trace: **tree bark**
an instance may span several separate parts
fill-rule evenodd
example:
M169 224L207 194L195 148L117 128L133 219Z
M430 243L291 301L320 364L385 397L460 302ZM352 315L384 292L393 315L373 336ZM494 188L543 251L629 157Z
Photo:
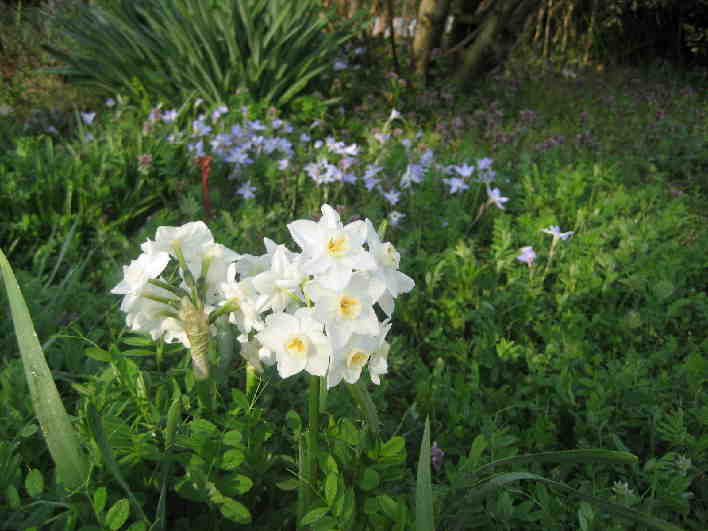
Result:
M416 29L413 44L413 67L416 74L422 79L424 83L427 81L430 58L433 48L440 46L444 29L450 6L450 0L422 0L418 12Z
M461 84L479 75L483 70L493 44L499 37L504 29L519 36L527 17L533 8L537 6L539 0L507 0L495 3L494 8L487 13L480 25L479 34L472 44L464 53L463 62L455 77L457 83Z
M361 0L350 0L349 6L349 10L348 15L350 18L354 16L361 8Z

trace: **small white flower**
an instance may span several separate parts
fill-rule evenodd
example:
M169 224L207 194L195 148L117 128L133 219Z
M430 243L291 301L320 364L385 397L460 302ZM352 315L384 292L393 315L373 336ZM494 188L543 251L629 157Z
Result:
M449 190L450 194L454 194L458 192L462 192L469 188L469 187L462 178L458 177L454 177L447 179L443 179L443 182L449 186Z
M235 268L236 264L231 264L228 269L227 274L227 282L221 284L219 288L223 298L220 306L229 305L234 309L229 314L229 322L236 325L244 336L253 330L261 330L263 325L259 317L264 308L267 297L259 294L253 285L251 279L247 278L238 282L235 280L236 270Z
M164 112L162 115L162 120L167 123L171 123L175 121L176 120L178 116L178 112L177 111L173 109L174 110L169 110Z
M245 199L250 199L255 197L256 187L251 185L250 178L248 181L242 184L237 191L237 194L241 195Z
M315 302L315 319L325 323L327 334L335 346L340 346L347 342L353 333L377 335L379 331L379 323L374 310L372 291L376 290L376 286L372 286L370 276L364 272L356 272L351 276L351 280L340 290L328 289L317 281L307 283L304 288L305 294Z
M384 339L392 326L389 321L385 321L381 326L379 335L377 339L378 347L369 360L368 369L371 380L374 384L379 385L380 383L380 375L388 373L388 356L390 349L390 344Z
M240 341L240 354L247 362L251 366L259 373L263 372L263 364L272 365L272 363L268 363L271 359L272 355L272 351L261 345L258 341L254 340L248 341L245 337L241 336L244 341Z
M324 376L329 366L332 350L330 342L323 332L323 324L313 319L313 310L309 308L300 308L292 315L284 313L275 313L268 316L263 330L256 335L257 339L267 348L275 354L279 374L283 379L303 371L318 376Z
M469 178L475 170L475 166L470 166L465 163L461 165L457 166L453 166L454 171L456 171L459 176L463 178Z
M518 260L527 264L530 266L532 265L537 255L531 246L527 246L520 249L520 255L516 256L517 260Z
M340 383L343 378L349 384L357 383L362 371L379 347L378 337L378 333L374 335L367 335L353 334L342 347L337 348L333 351L332 358L329 370L327 374L327 387L331 388Z
M275 312L281 312L298 300L302 299L301 285L307 278L302 270L298 261L291 261L288 256L289 251L281 244L272 254L270 270L262 272L252 278L253 285L259 293L267 296L266 309L270 308Z
M86 113L82 112L80 114L83 122L87 125L90 125L94 121L96 114L95 112L90 112Z
M174 308L167 304L148 298L148 296L156 296L170 299L173 295L166 290L152 285L146 285L141 292L141 296L135 299L129 309L124 306L129 297L125 297L120 309L126 313L126 323L131 330L135 332L149 334L153 340L159 339L165 331L163 327L165 319L165 312L174 312ZM185 336L178 339L186 341L185 346L189 348L189 343ZM171 341L178 338L174 334L169 337Z
M561 232L560 227L556 225L553 225L540 231L552 235L554 239L558 239L565 240L569 238L570 236L574 234L574 231L565 232L565 233Z
M200 262L203 255L203 248L214 243L213 237L210 231L204 222L199 221L188 223L178 227L166 226L162 226L157 229L155 241L153 242L149 240L140 246L146 253L149 248L153 252L167 252L172 256L177 257L177 249L180 249L187 263Z
M480 171L488 170L491 169L491 166L493 162L493 159L487 157L477 161L477 166Z
M303 265L303 272L318 276L318 281L330 289L340 289L350 282L353 270L375 270L376 264L372 257L362 246L366 237L366 225L360 220L343 226L338 213L330 206L326 204L322 206L322 217L319 222L307 220L297 220L287 225L293 238L303 251L305 261Z
M383 196L389 204L394 205L395 205L399 202L400 198L400 192L396 191L395 189L391 189L391 190L382 193Z
M500 209L504 210L504 204L510 199L506 197L502 197L499 188L491 188L487 187L487 192L489 199L489 203L494 204Z
M202 273L202 268L205 264L208 267L205 279L206 291L206 303L214 305L221 300L220 285L227 280L227 274L229 266L241 257L237 253L221 244L214 243L204 246L202 254L194 264L187 263L194 276L198 278Z
M150 279L155 279L164 271L170 259L168 252L158 252L154 253L142 253L138 258L134 260L127 266L123 266L124 279L110 291L111 293L124 295L140 291Z
M406 217L406 216L407 215L397 211L391 211L388 216L392 226L398 226L401 221Z
M389 316L393 313L394 307L393 299L404 293L411 291L415 285L412 279L398 270L400 261L400 254L390 242L382 242L371 221L367 219L367 244L371 253L377 262L378 268L372 272L372 286L372 294L373 298Z

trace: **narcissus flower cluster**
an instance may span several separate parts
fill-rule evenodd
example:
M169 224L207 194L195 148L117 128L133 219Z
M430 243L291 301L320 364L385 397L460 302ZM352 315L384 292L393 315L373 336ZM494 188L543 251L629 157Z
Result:
M126 322L132 330L171 342L180 342L192 351L195 376L208 378L205 345L220 320L237 327L242 356L259 371L264 364L275 364L281 377L286 378L302 371L326 378L327 386L332 387L343 381L354 384L366 367L372 381L377 384L388 369L388 335L396 297L414 288L414 281L399 270L400 255L391 243L383 242L369 219L343 224L337 211L325 203L320 221L300 220L288 224L288 230L301 251L294 252L265 238L266 252L261 256L241 255L215 242L204 222L192 222L179 227L159 227L155 239L141 244L142 254L123 270L124 278L111 292L124 296L121 308L126 314Z

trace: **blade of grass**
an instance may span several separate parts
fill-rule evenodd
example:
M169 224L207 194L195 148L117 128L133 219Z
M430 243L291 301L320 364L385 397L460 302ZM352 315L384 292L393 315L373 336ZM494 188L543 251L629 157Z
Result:
M171 456L169 454L175 441L177 425L181 417L181 395L177 393L168 411L166 428L165 429L165 460L162 464L161 485L160 495L156 512L156 519L157 529L166 530L166 501L168 484L172 462Z
M89 402L87 408L87 421L90 429L97 443L105 464L118 483L126 493L133 507L140 518L149 524L149 522L143 510L123 476L118 465L104 431L100 416L93 403Z
M79 440L62 402L36 333L25 301L11 267L3 252L0 249L0 268L10 304L13 323L33 407L51 455L57 468L59 482L63 483L68 489L79 489L84 483L89 473L85 458L79 444Z
M53 269L50 275L45 284L45 288L51 285L57 273L60 266L63 261L67 251L72 241L76 231L77 225L78 227L79 218L77 218L72 225L63 243L58 257L56 261Z
M431 473L431 454L430 431L430 423L429 416L426 420L423 437L421 442L421 446L417 470L416 491L416 531L434 531L433 499Z

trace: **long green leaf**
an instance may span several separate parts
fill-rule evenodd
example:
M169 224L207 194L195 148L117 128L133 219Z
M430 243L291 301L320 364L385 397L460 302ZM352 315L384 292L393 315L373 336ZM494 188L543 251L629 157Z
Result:
M88 469L84 455L80 447L78 437L72 426L71 421L64 407L39 342L25 301L11 267L4 254L0 249L0 267L9 300L13 323L33 407L51 455L57 468L59 482L63 483L68 489L79 489L87 479Z
M421 446L417 470L416 491L416 531L434 531L433 496L432 490L431 467L430 417L426 418L423 437L421 442Z

